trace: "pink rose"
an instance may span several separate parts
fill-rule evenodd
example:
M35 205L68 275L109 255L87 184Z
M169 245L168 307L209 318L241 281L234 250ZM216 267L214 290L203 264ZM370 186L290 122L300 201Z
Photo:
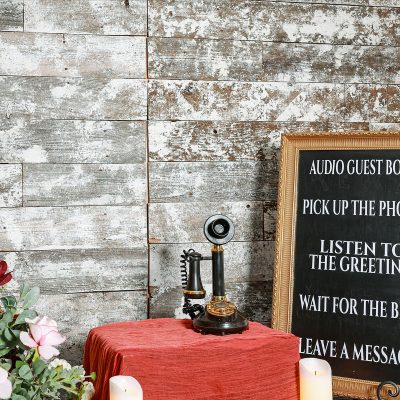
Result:
M26 321L29 325L29 332L20 332L20 338L21 342L28 347L33 348L38 348L39 355L44 359L48 360L54 356L59 356L59 351L54 347L64 342L67 339L58 332L57 323L49 318L45 316L43 317L36 317L34 320L26 319Z
M8 399L11 397L12 393L12 384L10 380L8 380L8 372L4 369L0 367L0 399Z

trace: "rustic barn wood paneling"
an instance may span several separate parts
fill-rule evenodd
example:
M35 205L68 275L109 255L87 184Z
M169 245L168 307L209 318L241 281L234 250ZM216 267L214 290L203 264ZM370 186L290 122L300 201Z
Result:
M398 0L369 0L369 4L372 6L376 6L391 7L400 7L400 4Z
M276 222L277 203L274 201L270 201L268 202L264 202L264 240L275 240Z
M286 43L251 41L193 39L176 38L152 38L149 42L149 77L157 79L214 80L253 81L315 82L400 83L400 49L396 47L343 45L296 43Z
M252 242L231 242L224 247L226 282L233 282L237 283L246 282L268 281L272 280L273 272L274 250L274 242L268 241L254 241ZM211 243L200 243L156 244L150 245L150 286L160 287L163 291L168 288L175 288L181 286L180 266L179 259L184 250L189 250L191 247L205 256L211 255ZM211 261L203 261L201 264L201 271L203 284L209 284L212 282L211 277Z
M369 126L369 130L374 131L384 131L399 132L400 130L400 123L370 123Z
M150 163L149 177L150 183L150 201L156 203L176 202L229 201L254 201L275 200L277 191L277 163L270 160L266 161L218 162L190 162L176 163L164 162Z
M67 340L61 347L63 357L78 364L82 358L84 342L90 329L97 326L112 322L147 318L147 291L124 291L122 292L101 292L68 294L46 295L42 296L38 307L39 311L46 315L50 316L58 322L59 328L63 334L67 336Z
M0 77L0 91L2 95L0 99L0 114L6 117L26 115L46 119L89 119L123 120L146 119L147 111L146 82L142 80L120 79L64 78L42 77Z
M15 207L22 206L22 164L0 164L0 207Z
M263 72L262 79L266 81L317 82L358 83L400 83L400 47L366 46L290 43L263 43Z
M346 119L350 121L390 122L400 122L400 85L377 85L359 84L357 85L346 85Z
M256 81L262 78L262 42L195 39L167 38L149 38L149 77L157 79L232 80Z
M145 205L140 206L98 206L76 207L34 207L12 208L0 208L0 251L43 250L70 249L121 249L143 247L146 243L146 218Z
M23 11L23 0L0 0L0 31L22 31L23 29L24 12Z
M146 51L147 19L147 0L130 0L128 5L118 0L59 1L55 0L0 0L0 31L11 31L0 33L0 163L0 252L15 272L16 280L40 286L45 294L41 302L40 310L58 321L63 332L71 338L63 347L63 355L75 363L81 363L83 343L90 327L117 320L147 318L148 260L146 218L146 187L147 73Z
M17 162L28 163L133 163L145 163L146 158L145 145L146 121L96 121L74 120L36 120L26 116L18 117L11 116L2 120L0 124L0 163L13 163Z
M143 247L134 249L79 250L26 251L20 252L0 252L0 259L5 259L14 271L14 277L19 282L26 281L29 285L40 287L42 293L55 295L62 294L106 291L147 290L148 270L148 263L147 249Z
M265 160L274 158L280 146L281 135L290 132L317 131L351 131L368 130L368 123L341 123L331 121L309 122L260 122L250 121L236 122L214 121L150 121L148 130L149 138L149 161L227 161L250 160Z
M365 7L311 3L307 4L263 1L250 2L246 0L240 0L233 3L229 0L201 0L194 2L183 0L149 0L149 36L247 40L258 40L282 42L326 43L368 45L388 45L399 46L400 38L397 31L400 10L396 8Z
M82 205L141 205L146 203L146 168L145 164L54 164L50 166L46 164L25 164L23 175L24 206L59 206Z
M127 6L124 1L116 0L70 0L66 2L65 0L24 0L25 14L25 30L29 32L72 33L85 33L107 35L146 35L147 23L147 0L130 0Z
M318 0L317 3L335 5L357 5L368 6L370 1L366 0ZM294 2L297 3L308 3L306 4L313 3L313 2L309 0L285 0L286 3ZM272 1L282 2L282 0L269 0Z
M235 232L234 241L242 241L263 240L263 233L264 229L263 224L263 202L217 202L219 203L205 201L201 203L151 203L149 206L149 239L150 243L169 243L202 242L206 241L203 231L204 222L210 215L220 213L226 215L231 218L235 225Z
M205 120L238 121L244 120L265 121L286 121L290 120L307 121L330 120L342 120L344 101L344 94L343 85L318 83L308 84L303 83L295 84L280 82L265 83L261 82L220 82L198 81L163 81L157 80L149 83L149 118L153 120Z
M104 78L146 78L146 37L79 35L3 32L0 35L0 75L43 76Z

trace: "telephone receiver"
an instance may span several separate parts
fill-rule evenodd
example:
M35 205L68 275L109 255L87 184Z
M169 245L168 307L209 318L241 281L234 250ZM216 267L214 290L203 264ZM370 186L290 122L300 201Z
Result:
M213 244L211 251L211 256L204 256L192 249L183 252L181 259L181 273L184 298L183 312L189 315L193 321L193 328L200 333L205 334L223 335L237 333L241 333L248 328L248 321L237 309L234 303L230 302L227 298L225 292L224 267L224 252L223 245L232 240L235 232L233 222L227 217L220 214L209 217L206 221L204 227L204 233L207 240ZM207 260L212 260L212 284L213 292L210 302L203 306L199 304L192 304L190 300L199 299L204 299L206 295L201 279L201 262ZM189 266L189 271L187 271L187 263Z

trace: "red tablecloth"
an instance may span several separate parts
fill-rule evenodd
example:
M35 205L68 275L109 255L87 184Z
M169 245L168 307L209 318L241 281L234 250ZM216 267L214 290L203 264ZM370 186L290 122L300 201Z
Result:
M241 334L222 336L202 335L192 330L191 320L159 319L109 324L90 331L85 347L84 364L87 373L97 371L97 379L95 383L96 393L94 400L109 400L108 379L115 375L132 375L142 384L145 400L298 400L298 371L297 364L299 359L298 340L295 336L270 329L258 323L251 322L249 330Z

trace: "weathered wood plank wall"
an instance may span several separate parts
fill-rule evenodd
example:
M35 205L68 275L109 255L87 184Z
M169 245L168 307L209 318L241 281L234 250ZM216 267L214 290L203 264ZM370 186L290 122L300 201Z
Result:
M16 280L40 286L43 293L39 309L59 322L61 330L70 338L63 346L63 356L75 362L80 362L84 340L90 328L111 321L148 318L148 266L146 205L147 193L146 140L147 122L146 40L147 32L147 1L131 0L128 8L118 0L84 1L0 0L0 257L6 259L15 271Z
M71 358L77 358L89 326L111 320L180 315L179 253L190 246L205 252L209 250L202 233L203 222L211 213L222 212L233 218L238 232L227 250L227 285L230 295L250 317L268 324L270 317L279 144L281 133L299 131L398 130L400 126L400 4L398 0L298 0L294 1L202 0L87 0L0 0L0 252L14 264L18 278L40 285L46 294L45 305L67 330L79 326L73 336ZM71 309L66 314L56 301L65 301ZM209 266L204 267L206 287L210 287Z

